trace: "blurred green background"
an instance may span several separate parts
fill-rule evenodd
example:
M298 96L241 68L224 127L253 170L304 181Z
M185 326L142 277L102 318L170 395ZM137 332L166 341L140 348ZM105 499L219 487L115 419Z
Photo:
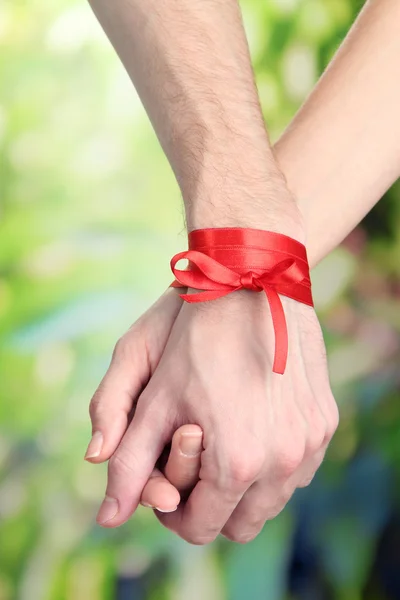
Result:
M297 493L287 510L246 547L222 540L208 547L192 547L162 529L149 510L141 508L129 524L117 530L101 530L93 521L104 491L105 468L84 463L82 459L89 437L88 401L107 367L115 341L170 283L169 257L185 246L181 201L174 179L131 83L84 0L0 0L0 580L0 600L124 600L130 598L156 600L263 600L347 600L400 598L400 500L398 496L400 455L399 348L400 314L400 188L395 186L367 218L313 273L315 299L328 347L332 385L341 410L341 423L323 467L310 487ZM363 3L357 0L244 0L242 5L264 111L274 139L283 130L329 60Z

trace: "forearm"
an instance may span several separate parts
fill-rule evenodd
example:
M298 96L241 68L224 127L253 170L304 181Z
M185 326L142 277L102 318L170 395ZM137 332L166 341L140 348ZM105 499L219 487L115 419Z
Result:
M239 8L236 0L116 0L90 0L91 5L122 60L141 98L179 183L185 205L188 228L242 225L282 230L299 238L303 234L298 222L299 213L274 158L262 118Z
M400 172L400 2L396 0L373 0L368 2L338 53L315 89L275 147L276 155L291 188L296 196L306 224L307 246L310 264L314 265L339 243L351 231L398 177Z

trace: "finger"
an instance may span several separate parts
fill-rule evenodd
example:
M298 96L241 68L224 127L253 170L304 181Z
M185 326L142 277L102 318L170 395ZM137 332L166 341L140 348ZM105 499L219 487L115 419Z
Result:
M156 515L164 526L170 529L187 541L194 544L208 544L216 538L236 507L245 492L258 476L259 469L258 465L247 464L242 455L235 460L233 456L229 459L224 459L222 452L211 448L203 451L201 461L202 465L199 475L200 479L191 493L186 503L181 503L177 511L169 514L160 514L156 512Z
M174 434L168 459L163 474L158 468L154 470L143 491L141 502L143 506L155 508L161 512L172 512L180 502L180 492L185 492L197 483L200 467L200 456L202 448L202 429L196 425L183 425Z
M119 526L129 518L137 508L144 488L166 443L170 440L173 425L169 419L171 411L167 409L164 399L153 398L150 407L143 394L139 399L134 417L117 449L109 461L106 495L97 517L97 522L101 525L108 527Z
M188 424L179 428L173 436L170 454L164 471L166 477L180 492L184 492L189 489L194 487L198 480L201 463L202 441L203 431L198 425Z
M90 405L90 414L92 425L92 437L85 455L85 460L96 463L102 462L109 459L116 449L127 428L129 420L135 401L140 393L144 382L148 377L148 364L146 360L146 354L139 337L135 341L130 330L128 339L121 338L114 351L112 360L109 368L99 387L92 398Z
M303 464L299 470L297 487L307 487L312 481L315 475L322 463L325 455L328 444L326 444L323 448L312 457L306 460L305 460Z
M327 445L310 457L304 458L300 465L288 478L286 482L276 481L272 486L270 482L260 481L253 484L243 497L227 522L221 533L230 540L242 543L246 543L254 539L261 531L266 521L271 520L280 514L291 498L297 488L304 487L310 484L323 459L327 446Z
M246 543L252 541L262 530L266 521L271 520L280 514L292 496L296 488L295 481L289 479L287 483L284 487L280 486L271 487L268 482L262 481L255 482L247 491L235 509L220 533L232 541L240 543Z
M189 497L186 503L181 503L176 511L166 514L155 512L156 516L164 526L177 534L183 539L192 544L198 545L202 545L210 543L215 540L224 525L229 518L240 499L240 494L236 492L230 493L224 493L210 482L200 480L196 485Z
M297 486L299 470L304 461L304 449L300 443L295 443L292 435L292 444L286 443L275 446L275 450L268 453L269 463L264 471L264 476L256 479L243 496L222 530L222 534L232 540L243 543L250 541L256 537L263 527L266 520L273 519L282 511L289 499L293 494Z
M157 469L154 469L150 477L143 490L140 503L145 507L156 509L161 512L172 512L176 509L180 501L180 495L177 489L172 485L161 471Z

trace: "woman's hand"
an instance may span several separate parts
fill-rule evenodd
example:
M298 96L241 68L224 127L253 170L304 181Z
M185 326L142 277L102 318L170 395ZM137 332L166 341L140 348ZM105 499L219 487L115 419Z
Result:
M89 410L92 424L92 437L84 459L94 463L100 463L109 459L117 448L133 416L138 397L147 384L158 364L164 350L172 327L182 305L182 301L176 289L168 288L160 298L137 320L116 344L110 366L91 401Z

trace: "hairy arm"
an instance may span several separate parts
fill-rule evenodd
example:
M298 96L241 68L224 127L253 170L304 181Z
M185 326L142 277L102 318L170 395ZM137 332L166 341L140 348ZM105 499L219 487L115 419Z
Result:
M144 2L140 0L89 0L124 63L141 97L180 185L185 203L188 227L243 225L276 229L298 238L303 236L297 225L299 218L274 160L260 112L238 7L234 0L165 0ZM368 0L341 47L312 93L275 146L274 153L300 208L306 227L308 253L311 266L316 264L348 234L400 175L400 38L398 31L400 4L397 0Z
M274 158L263 121L238 4L236 0L112 0L90 0L93 9L124 64L140 96L180 186L185 206L188 229L225 226L251 226L277 230L297 238L302 237L298 210Z
M399 176L400 170L400 2L396 0L368 0L338 52L314 90L275 147L276 156L298 201L307 228L307 248L311 267L333 249L352 230Z

